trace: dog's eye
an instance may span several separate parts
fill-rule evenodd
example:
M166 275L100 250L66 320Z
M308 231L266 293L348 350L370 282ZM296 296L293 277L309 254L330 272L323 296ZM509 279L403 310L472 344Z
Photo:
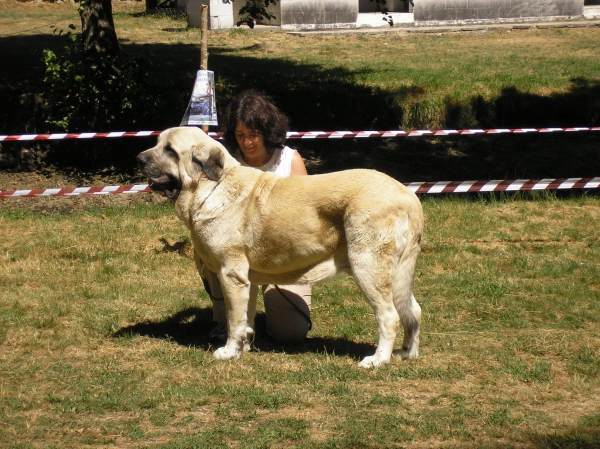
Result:
M177 152L169 145L166 145L164 148L165 152L177 158L178 156Z

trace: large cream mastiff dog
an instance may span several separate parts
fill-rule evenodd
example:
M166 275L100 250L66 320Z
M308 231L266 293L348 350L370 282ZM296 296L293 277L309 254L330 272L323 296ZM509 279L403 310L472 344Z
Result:
M195 127L178 127L161 132L156 146L139 154L138 159L142 172L149 178L151 189L174 201L177 214L190 230L195 252L209 269L216 273L222 285L227 313L228 337L226 345L216 350L214 356L221 361L240 358L253 332L258 286L265 284L287 284L314 283L332 278L339 272L351 273L375 312L379 336L376 353L361 360L360 366L366 368L388 363L393 353L404 359L415 359L418 353L421 310L412 293L413 276L420 247L423 224L422 207L416 195L390 177L372 170L352 170L319 175L282 178L272 173L241 166L220 143ZM394 352L393 348L400 321L405 331L402 349Z

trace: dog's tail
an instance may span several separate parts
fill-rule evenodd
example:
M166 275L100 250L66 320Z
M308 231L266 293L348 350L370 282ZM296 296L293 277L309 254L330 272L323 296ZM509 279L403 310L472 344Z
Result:
M402 358L408 358L412 359L418 357L418 343L421 319L421 309L414 296L413 291L415 268L421 245L422 227L422 214L415 213L414 216L408 215L405 220L399 223L397 229L397 237L399 253L396 266L392 275L393 281L392 289L394 298L394 305L397 311L404 330L404 336L403 347L401 352Z

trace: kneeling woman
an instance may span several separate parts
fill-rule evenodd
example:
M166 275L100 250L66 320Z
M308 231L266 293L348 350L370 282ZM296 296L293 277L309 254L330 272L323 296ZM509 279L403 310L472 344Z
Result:
M255 91L249 90L241 93L229 106L225 115L223 128L225 144L242 165L258 168L263 171L273 172L283 177L308 174L302 158L297 151L284 145L289 125L288 117L283 113L263 95ZM310 315L311 295L311 285L263 285L263 293L267 325L267 334L280 343L292 342L304 339L311 327ZM217 276L204 267L197 256L196 262L206 289L213 303L213 319L219 324L210 334L211 340L225 341L227 337L226 314L222 291Z

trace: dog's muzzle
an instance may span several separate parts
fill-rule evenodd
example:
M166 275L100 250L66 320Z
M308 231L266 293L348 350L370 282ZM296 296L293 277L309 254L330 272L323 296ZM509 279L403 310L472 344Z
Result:
M176 201L181 191L181 185L179 180L170 175L162 173L151 161L149 157L143 153L140 153L137 157L138 165L142 174L149 179L149 186L152 191L161 195L172 201Z

